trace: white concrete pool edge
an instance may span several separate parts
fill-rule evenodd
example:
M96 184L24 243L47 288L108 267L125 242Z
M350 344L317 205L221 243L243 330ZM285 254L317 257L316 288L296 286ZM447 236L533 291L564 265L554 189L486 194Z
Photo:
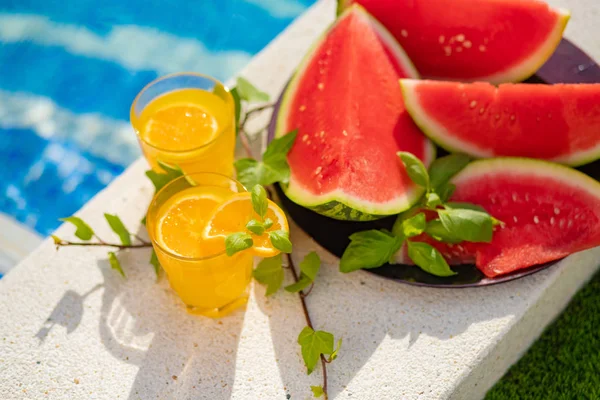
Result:
M155 284L146 250L121 255L129 279L123 280L106 265L106 249L77 248L55 250L49 239L0 282L0 309L5 310L0 330L0 398L101 399L189 398L238 399L309 398L309 386L321 383L320 372L305 376L295 338L304 325L298 298L283 292L265 299L263 287L254 287L248 309L219 322L187 315L164 281ZM324 260L318 283L308 301L315 325L345 339L339 358L328 367L331 398L388 399L479 399L532 342L598 268L600 249L578 254L547 271L504 285L468 290L438 290L399 285L364 272L342 275L337 270L337 261L294 227L292 234L299 258L316 249ZM319 2L252 61L242 74L276 97L307 48L333 17L333 0ZM117 213L131 229L137 226L153 191L143 174L146 163L140 159L79 212L103 236L112 237L102 217L103 212ZM73 229L63 225L56 234L68 238ZM594 56L600 57L600 48L588 41ZM592 38L575 35L576 43ZM568 5L567 1L553 1L557 5ZM590 30L593 18L586 19ZM600 12L598 5L588 7Z

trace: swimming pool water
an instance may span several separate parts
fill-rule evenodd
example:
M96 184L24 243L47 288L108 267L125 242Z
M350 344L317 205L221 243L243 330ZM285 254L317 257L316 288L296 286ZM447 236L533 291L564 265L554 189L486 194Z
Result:
M196 71L227 80L243 67L249 60L315 0L204 0L192 2L161 0L106 0L101 2L86 0L66 3L55 0L9 0L0 3L0 161L0 212L11 217L42 235L48 235L59 225L58 218L72 214L127 167L140 153L128 121L129 106L138 91L150 81L163 74L180 71Z
M58 226L57 218L72 214L116 176L140 154L128 123L129 106L138 91L148 82L162 74L184 70L203 72L226 81L315 0L205 0L197 2L171 2L167 0L137 0L124 2L119 0L73 2L66 8L62 2L41 0L16 0L0 3L0 160L4 160L4 168L0 169L0 210L46 236Z

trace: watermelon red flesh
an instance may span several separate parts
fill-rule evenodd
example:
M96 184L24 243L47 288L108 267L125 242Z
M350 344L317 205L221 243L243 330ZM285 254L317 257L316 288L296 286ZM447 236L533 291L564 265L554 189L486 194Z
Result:
M545 2L534 0L430 0L426 1L404 0L339 0L341 8L347 5L357 3L362 5L385 25L398 40L422 75L430 78L469 81L489 81L495 83L522 81L532 75L551 55L560 41L569 17L568 12L550 8Z
M420 193L407 176L396 153L407 150L428 163L433 157L433 148L406 112L396 80L403 77L416 76L416 72L391 35L360 7L353 7L339 18L306 58L287 90L279 113L276 136L280 136L297 129L299 134L288 156L291 173L290 185L285 192L293 201L305 206L316 206L333 200L363 212L380 215L391 215L408 208Z
M566 167L541 161L515 158L499 158L491 160L482 160L472 163L452 181L458 187L450 200L481 205L492 215L504 223L503 227L496 227L492 243L465 243L453 246L431 241L453 264L475 262L478 268L488 277L506 274L524 268L560 259L576 252L600 246L600 183L581 173Z
M403 80L401 84L408 110L422 130L433 140L449 150L467 153L477 157L510 156L530 157L555 161L571 165L580 165L600 158L600 84L554 85L507 84L496 87L486 83L462 84L450 82Z

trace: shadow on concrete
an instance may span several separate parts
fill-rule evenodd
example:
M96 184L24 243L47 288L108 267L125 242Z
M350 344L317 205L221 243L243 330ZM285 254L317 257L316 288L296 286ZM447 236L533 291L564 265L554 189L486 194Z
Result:
M78 326L82 320L84 309L84 302L87 297L102 287L100 284L95 286L86 293L82 295L72 290L67 290L57 304L39 331L35 335L40 341L40 346L52 329L57 325L66 328L67 334L72 333Z
M362 271L350 274L342 274L337 271L337 258L329 255L312 292L306 299L314 328L326 330L343 339L343 345L338 358L328 366L330 399L340 394L375 353L385 340L403 340L408 350L423 336L434 337L444 341L449 340L459 335L478 322L507 316L508 311L497 304L492 288L474 289L437 289L413 287L380 278ZM299 347L290 349L290 342L282 334L297 336L299 332L289 332L289 316L268 312L269 306L262 287L256 285L255 295L258 305L270 318L270 327L281 376L286 387L292 387L298 379L297 370L300 354ZM431 381L435 381L437 370L454 366L430 365L419 371L406 364L406 360L398 359L388 364L389 369L382 374L387 377L426 374L431 367ZM321 384L320 362L311 379L311 385ZM479 310L485 309L486 313L474 314L468 310L476 298ZM299 307L298 316L300 330L306 324ZM330 292L332 287L343 287L349 290ZM386 385L381 377L376 385ZM295 257L296 267L302 258ZM456 320L457 315L461 315L461 320Z
M239 337L244 317L243 311L239 311L221 320L189 315L185 310L185 306L171 289L164 271L158 281L149 260L151 253L149 249L132 252L120 252L118 256L128 277L126 281L112 269L107 260L99 261L99 267L103 274L105 282L99 326L101 338L108 351L115 357L137 366L139 370L131 387L128 400L161 398L184 399L200 399L207 392L222 394L214 399L230 399L235 376L235 363ZM137 235L148 238L143 225Z

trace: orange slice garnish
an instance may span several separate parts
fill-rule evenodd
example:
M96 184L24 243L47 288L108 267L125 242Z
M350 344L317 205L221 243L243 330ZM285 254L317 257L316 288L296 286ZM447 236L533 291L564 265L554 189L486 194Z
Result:
M208 238L203 235L209 219L213 214L218 205L224 202L227 198L232 196L232 192L228 188L212 187L192 187L181 192L170 199L160 208L157 216L156 233L156 240L161 247L181 257L194 258L206 257L218 254L225 250L223 241L215 238Z
M254 212L250 193L239 193L232 196L215 210L214 214L207 224L205 232L206 239L219 238L224 238L233 233L240 232L244 232L251 233L246 230L246 224L253 219L261 221L260 216ZM281 230L289 232L288 222L284 213L279 206L270 200L268 200L268 207L265 219L269 219L274 223L261 235L252 234L253 246L249 251L252 251L255 255L266 258L278 255L281 252L273 246L269 237L269 232Z

